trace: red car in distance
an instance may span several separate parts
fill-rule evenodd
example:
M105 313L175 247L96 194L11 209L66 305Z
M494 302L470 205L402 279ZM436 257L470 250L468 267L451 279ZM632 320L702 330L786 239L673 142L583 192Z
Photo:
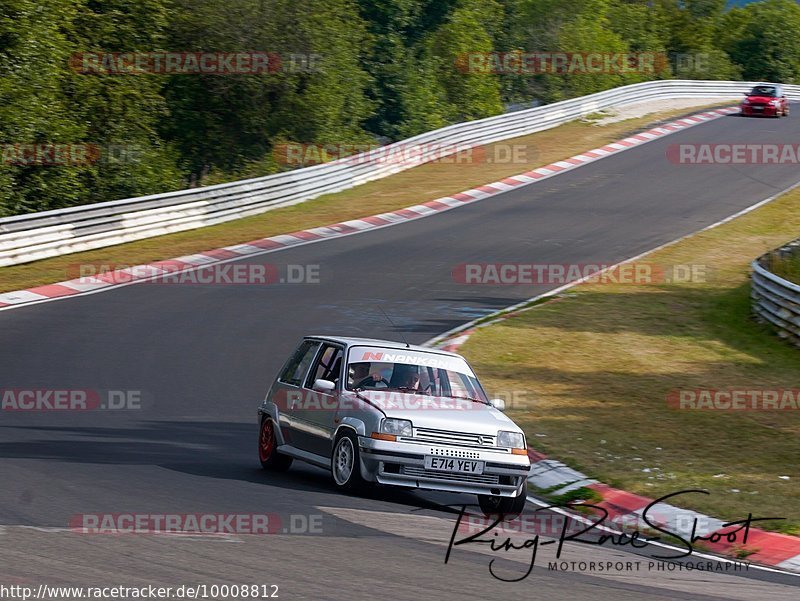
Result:
M768 116L778 118L782 116L789 116L789 105L782 86L775 84L761 84L755 86L747 93L745 99L740 103L741 116Z

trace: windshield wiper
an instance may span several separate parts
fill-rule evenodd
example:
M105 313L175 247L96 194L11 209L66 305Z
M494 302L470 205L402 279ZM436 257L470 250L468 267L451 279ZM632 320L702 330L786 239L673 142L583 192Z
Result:
M429 394L422 390L409 388L409 387L402 386L400 387L390 387L387 389L400 391L403 392L414 393L422 395L423 394L428 395L426 394Z
M479 403L484 404L489 404L481 400L466 396L448 395L447 394L448 398L459 399L468 400Z

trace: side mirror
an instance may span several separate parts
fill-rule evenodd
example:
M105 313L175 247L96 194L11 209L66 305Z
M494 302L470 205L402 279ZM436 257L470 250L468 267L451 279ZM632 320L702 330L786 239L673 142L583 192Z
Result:
M505 401L502 399L492 399L488 402L492 407L500 411L505 411Z
M327 380L321 379L317 379L314 383L312 389L319 392L326 393L333 391L336 387L335 383Z

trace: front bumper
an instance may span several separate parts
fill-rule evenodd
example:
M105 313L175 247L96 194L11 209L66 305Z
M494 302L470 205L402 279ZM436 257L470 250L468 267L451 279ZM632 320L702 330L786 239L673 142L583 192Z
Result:
M363 475L366 479L383 484L431 490L509 497L517 496L525 483L530 469L530 461L526 455L515 455L500 449L437 444L385 441L359 436L359 444ZM447 472L438 472L425 469L425 455L472 459L484 462L483 474L458 474Z
M741 105L740 109L742 115L747 116L765 116L774 117L778 115L779 109L780 108L770 105L763 106L763 109L757 109L750 105Z

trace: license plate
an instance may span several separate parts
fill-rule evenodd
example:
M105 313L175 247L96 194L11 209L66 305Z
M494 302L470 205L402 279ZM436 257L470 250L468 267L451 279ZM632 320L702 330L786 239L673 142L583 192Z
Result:
M432 456L425 456L425 469L430 470L446 472L472 474L482 474L484 465L482 461L455 458Z
M764 107L759 106L756 106L752 108L756 111L760 111L764 110Z

